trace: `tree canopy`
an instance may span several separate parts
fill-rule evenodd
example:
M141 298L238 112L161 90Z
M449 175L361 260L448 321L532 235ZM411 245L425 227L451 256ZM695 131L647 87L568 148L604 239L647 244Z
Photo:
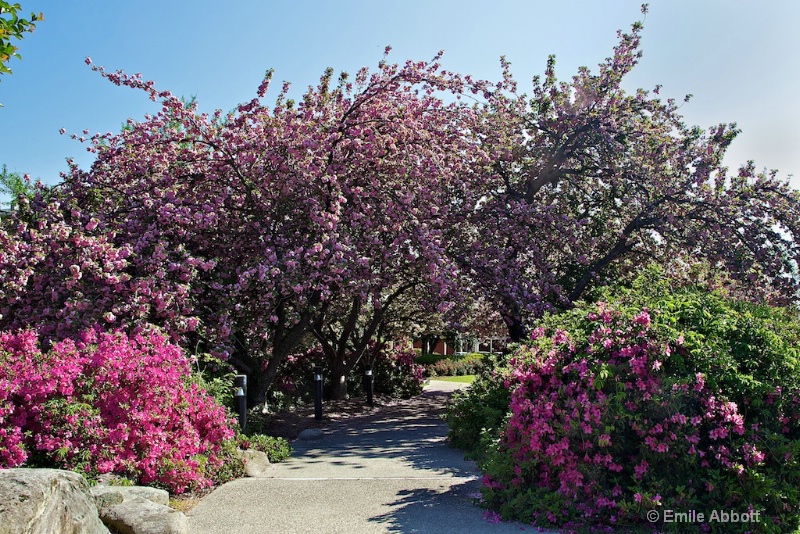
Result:
M774 173L758 173L750 162L733 173L722 165L723 154L738 131L733 123L702 129L685 125L674 99L661 100L658 89L625 93L620 82L638 62L641 24L634 24L595 73L584 67L568 82L557 81L553 57L529 94L520 93L506 61L500 82L483 81L442 69L440 53L430 61L391 64L385 56L375 70L361 69L353 78L328 71L295 102L285 83L272 106L263 104L273 74L267 73L254 98L229 113L199 113L196 102L182 100L137 76L91 67L110 82L139 90L163 104L160 113L130 122L120 133L80 138L97 157L88 171L73 164L62 185L25 203L0 229L0 329L35 327L44 338L58 339L93 325L137 331L154 324L187 349L226 358L253 377L260 398L264 398L284 359L310 342L320 344L338 384L392 322L409 321L408 306L419 307L432 323L482 324L480 316L500 313L513 339L523 338L527 324L550 310L570 307L603 285L627 281L651 261L681 267L676 258L703 262L737 280L752 299L785 304L795 302L798 286L798 194Z
M596 286L627 278L650 262L665 262L679 255L708 262L747 282L755 293L781 304L795 301L798 288L798 193L774 173L757 172L751 162L732 172L721 164L726 150L738 132L735 124L721 124L705 130L685 124L674 99L661 100L658 88L627 93L620 84L639 60L641 23L635 23L630 33L621 33L613 54L593 73L584 67L568 82L556 80L554 57L549 58L544 78L534 78L532 95L520 94L506 62L504 81L481 89L486 96L486 141L493 149L494 161L483 185L484 201L474 215L465 238L457 242L456 253L482 287L494 294L514 339L522 338L526 321L549 310L569 307Z

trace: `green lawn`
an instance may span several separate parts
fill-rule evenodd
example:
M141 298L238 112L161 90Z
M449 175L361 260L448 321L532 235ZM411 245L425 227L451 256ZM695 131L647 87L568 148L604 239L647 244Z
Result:
M431 378L432 381L445 381L450 382L473 383L476 377L475 375L463 375L461 376L439 376Z

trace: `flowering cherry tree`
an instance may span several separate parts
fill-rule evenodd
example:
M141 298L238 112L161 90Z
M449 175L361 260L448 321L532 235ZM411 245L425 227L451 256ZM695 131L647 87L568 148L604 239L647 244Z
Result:
M774 173L758 172L750 162L733 174L721 164L724 154L737 132L735 124L724 124L705 130L685 125L675 100L659 98L659 89L626 93L620 84L639 60L641 23L634 24L630 33L621 33L613 55L600 65L597 74L582 67L569 83L556 80L554 57L549 58L544 78L534 78L532 95L520 94L506 62L504 80L495 86L475 84L471 89L486 96L486 137L495 148L495 162L484 185L485 201L474 214L457 255L483 288L494 294L513 339L524 337L526 318L541 316L547 310L570 306L595 286L624 278L651 261L664 261L680 253L726 270L776 302L797 297L798 223L798 194Z
M210 267L191 255L181 246L169 248L162 244L149 256L135 255L135 245L117 238L116 234L101 226L97 219L57 191L37 194L32 201L20 196L20 209L4 220L0 233L0 328L10 330L35 328L42 341L49 342L75 336L87 328L100 324L112 330L121 327L137 334L151 325L160 325L175 341L184 340L197 328L198 318L192 314L192 287L200 272Z
M334 385L333 395L338 398L346 394L346 377L374 339L391 308L411 290L423 288L437 297L436 304L443 311L452 306L452 291L457 286L458 270L445 254L445 231L460 214L452 210L452 191L459 188L465 176L473 174L474 155L479 147L461 131L462 125L475 118L474 112L457 102L445 105L437 92L452 89L459 78L437 72L438 66L434 63L383 67L383 72L367 81L361 96L346 109L346 132L355 131L365 139L335 161L343 198L337 244L345 254L342 264L347 270L346 285L336 288L312 330L327 355ZM412 94L410 82L423 82L423 92ZM343 98L336 90L332 98Z
M146 295L147 306L137 318L166 326L187 347L221 354L255 376L259 398L264 396L283 359L321 322L332 325L339 310L359 316L364 309L381 310L393 300L392 294L421 281L444 297L453 286L457 269L444 255L443 228L449 226L453 191L463 191L463 177L473 175L481 148L465 132L478 113L457 100L445 104L443 92L459 93L464 80L441 69L438 55L433 61L392 65L382 61L374 73L362 68L351 82L344 73L334 88L330 70L296 102L288 99L289 86L285 84L272 108L262 104L272 73L268 73L255 98L226 115L198 113L195 103L184 102L137 76L91 67L113 83L139 89L164 104L160 113L141 122L130 121L121 133L80 137L98 157L88 172L73 166L61 190L69 205L79 206L110 246L125 250L124 284L140 284L143 278L150 282L135 295ZM371 335L356 343L356 359Z

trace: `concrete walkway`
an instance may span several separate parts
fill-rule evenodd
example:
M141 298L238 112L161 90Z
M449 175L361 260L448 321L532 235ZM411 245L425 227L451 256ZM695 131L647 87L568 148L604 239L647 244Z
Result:
M535 528L519 524L492 523L484 519L484 511L472 504L480 486L479 474L473 463L464 460L462 452L446 445L447 424L438 417L450 393L462 384L432 381L421 396L371 414L340 421L324 430L321 439L310 441L294 441L294 455L286 462L274 465L271 478L241 479L223 485L207 496L187 514L192 534L319 533L325 534L396 533L518 533L522 530L537 532Z

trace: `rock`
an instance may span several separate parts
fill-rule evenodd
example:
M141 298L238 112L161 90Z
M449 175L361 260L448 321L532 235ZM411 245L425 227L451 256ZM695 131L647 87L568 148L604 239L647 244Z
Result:
M108 533L106 526L100 521L94 501L89 492L89 485L82 476L73 472L54 469L38 469L16 468L14 469L0 469L0 531L4 534L85 534Z
M124 499L122 492L118 491L117 487L109 486L95 486L90 489L90 493L93 498L99 514L102 518L103 511L114 505L122 503Z
M188 520L185 515L181 512L164 505L156 503L143 497L133 497L102 511L102 518L106 525L114 529L121 534L189 534Z
M244 463L245 476L249 477L260 478L269 476L271 469L271 465L268 456L263 452L256 450L239 450L238 453L240 458Z
M169 494L166 490L155 488L140 486L112 486L98 485L90 489L91 494L94 498L98 509L102 517L104 509L127 500L141 498L165 506L169 506Z
M316 428L310 428L304 430L297 436L297 440L302 441L309 441L322 439L323 435L322 429Z
M136 486L109 486L101 485L90 488L84 478L77 473L52 469L0 469L0 534L90 534L109 533L107 526L122 534L188 534L188 521L183 513L168 507L169 495L167 491L155 488Z

